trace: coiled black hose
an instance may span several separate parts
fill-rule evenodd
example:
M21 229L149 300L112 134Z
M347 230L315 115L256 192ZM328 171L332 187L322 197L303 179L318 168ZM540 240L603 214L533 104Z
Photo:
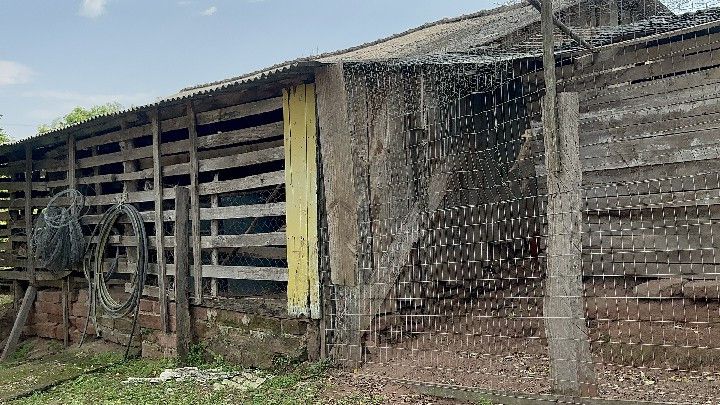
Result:
M128 357L133 338L135 333L139 309L139 302L142 296L147 272L148 242L144 222L139 211L132 205L122 203L113 206L106 212L93 232L92 238L97 236L97 241L91 255L86 255L83 270L89 286L89 297L88 314L80 345L84 342L87 332L87 328L90 320L95 314L95 303L99 304L104 313L113 318L121 318L134 311L132 328L125 352L125 358ZM105 251L112 235L113 228L122 216L127 216L133 229L133 233L137 240L137 246L136 269L131 275L130 283L132 287L129 297L123 301L117 301L112 297L107 282L112 278L113 272L103 272L103 265L105 258Z

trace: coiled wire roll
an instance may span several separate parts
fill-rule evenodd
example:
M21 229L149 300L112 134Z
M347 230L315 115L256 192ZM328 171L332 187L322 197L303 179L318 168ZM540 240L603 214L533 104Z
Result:
M85 263L83 270L89 285L90 292L88 314L85 327L81 341L81 345L86 335L88 324L91 318L95 318L96 312L95 303L99 305L103 312L113 318L122 318L134 310L133 324L126 350L125 357L127 358L135 331L138 316L139 304L143 292L147 270L148 242L144 222L140 213L134 206L122 203L113 206L105 212L92 235L97 237L97 242L91 255L86 255ZM117 262L111 268L108 272L104 272L103 265L105 258L105 253L114 227L122 216L127 216L137 241L137 254L136 269L131 275L130 283L132 287L129 296L126 300L118 302L112 297L107 282L112 278Z
M81 225L79 220L85 208L85 196L76 189L67 189L55 195L42 212L35 224L32 235L34 255L36 262L40 267L45 268L55 273L70 269L74 265L80 263L85 255L86 247Z

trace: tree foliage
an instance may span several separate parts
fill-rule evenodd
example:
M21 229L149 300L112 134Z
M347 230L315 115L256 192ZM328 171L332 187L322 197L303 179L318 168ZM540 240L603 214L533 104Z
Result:
M2 128L0 128L0 145L7 143L8 143L12 140L11 139L8 133ZM2 118L2 115L0 115L0 118Z
M56 119L49 124L43 124L38 127L38 132L42 134L48 132L71 125L88 120L95 117L103 115L110 114L120 111L122 107L119 103L115 102L93 106L89 108L84 108L79 106L75 108L63 117Z

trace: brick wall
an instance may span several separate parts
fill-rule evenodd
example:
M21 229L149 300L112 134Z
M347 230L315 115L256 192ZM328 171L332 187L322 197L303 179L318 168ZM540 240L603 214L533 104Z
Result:
M205 307L192 307L191 311L194 340L203 345L210 354L224 357L228 361L255 367L272 367L273 359L279 356L294 358L316 358L319 346L316 323L303 319L291 319L278 314L243 313L231 310ZM175 357L175 304L170 302L169 311L171 332L167 334L161 331L160 310L157 300L143 298L140 302L138 325L133 345L145 358ZM62 293L58 290L40 290L25 330L25 335L56 339L63 339ZM102 339L126 346L132 326L132 318L128 316L120 319L114 319L98 314L98 330ZM86 321L88 293L86 289L72 291L70 295L70 341L78 343ZM88 332L90 338L95 337L95 330L91 322Z

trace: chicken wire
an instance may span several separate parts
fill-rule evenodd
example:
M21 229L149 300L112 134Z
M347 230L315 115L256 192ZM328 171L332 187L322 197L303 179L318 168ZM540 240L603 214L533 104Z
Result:
M506 48L476 49L468 53L346 64L345 77L356 171L354 183L360 191L360 246L355 286L333 285L329 280L329 245L321 240L321 266L325 275L328 321L325 332L328 350L335 359L354 365L363 375L412 383L439 384L504 393L509 397L552 394L554 386L544 305L548 272L548 201L557 195L548 194L541 108L545 88L537 34L529 33ZM558 89L579 92L580 159L582 166L581 206L567 208L560 215L576 213L580 219L578 282L582 284L581 298L583 330L597 384L587 395L603 398L678 403L716 403L720 398L717 327L720 316L720 283L716 258L720 188L720 166L716 163L717 85L713 61L716 25L694 32L689 27L711 24L719 19L713 4L696 2L681 11L681 2L667 2L661 16L632 20L613 28L577 30L596 46L683 29L682 45L698 50L676 51L670 62L642 77L618 80L611 65L589 79L567 68L588 53L558 33ZM636 46L650 54L662 51L670 41L652 39ZM584 11L561 14L569 23ZM327 224L321 228L321 238L328 238ZM628 58L627 49L615 58Z

